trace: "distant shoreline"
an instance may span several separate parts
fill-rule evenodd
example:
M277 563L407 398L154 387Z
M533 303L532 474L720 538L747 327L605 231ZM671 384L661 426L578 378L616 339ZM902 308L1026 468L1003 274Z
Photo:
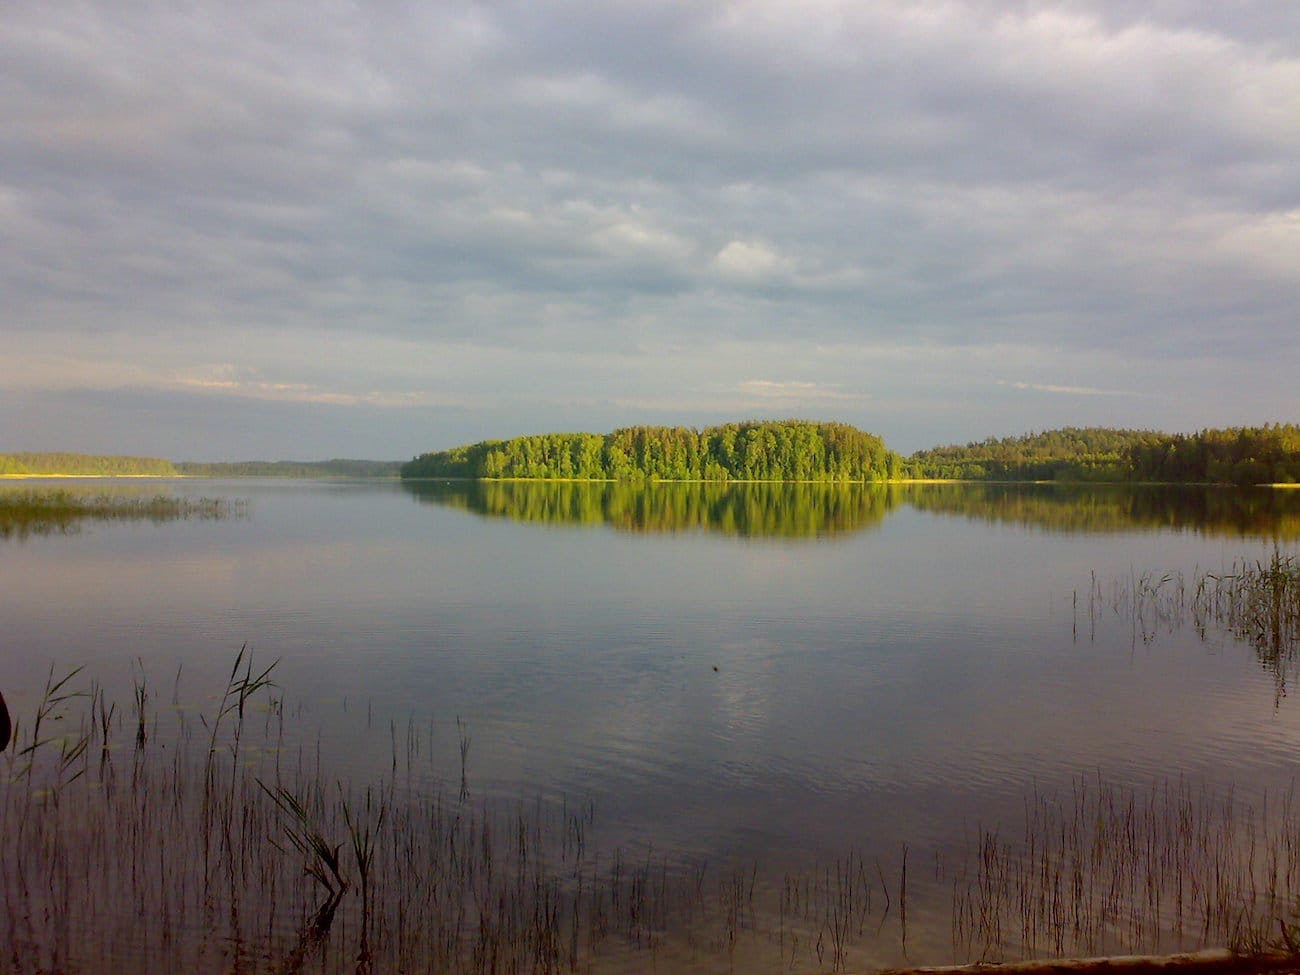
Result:
M192 475L172 474L75 474L53 473L22 473L18 474L0 474L0 480L21 480L44 479L75 480L103 479L126 480L171 480L192 477Z
M0 453L0 480L138 480L208 479L463 480L578 482L951 484L1231 485L1294 489L1300 481L1300 423L1202 430L1194 435L1098 427L1071 427L897 454L879 436L843 423L790 419L741 421L707 428L652 426L623 427L606 434L552 433L482 441L420 455L407 462L335 458L317 461L172 461L164 458L58 452Z
M183 480L301 480L307 481L324 480L388 481L399 481L398 475L294 474L78 474L53 473L23 473L19 474L0 474L0 481L9 480L160 480L168 481Z
M607 484L706 484L729 485L775 484L875 485L948 484L1097 486L1102 487L1202 487L1239 488L1243 486L1218 482L1104 481L1086 480L998 480L968 478L902 478L871 480L798 479L744 479L732 478L725 480L693 479L630 479L495 477L437 476L400 479L395 475L384 476L231 474L219 475L173 474L81 474L23 473L19 474L0 474L0 481L55 480L173 481L178 480L292 480L315 481L328 480L395 481L414 483L447 482ZM1262 483L1244 486L1283 490L1300 490L1300 483Z

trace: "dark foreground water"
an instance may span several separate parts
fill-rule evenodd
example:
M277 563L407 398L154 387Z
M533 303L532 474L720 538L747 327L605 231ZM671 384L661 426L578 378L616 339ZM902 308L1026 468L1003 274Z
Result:
M710 886L691 909L715 928L676 939L668 919L577 968L801 971L902 962L939 963L1052 951L1009 920L997 945L975 915L1025 916L1025 905L971 901L989 836L1018 840L1048 805L1067 820L1094 801L1155 810L1169 822L1240 801L1248 811L1282 807L1300 760L1300 712L1288 694L1288 661L1212 625L1204 629L1156 606L1177 584L1300 548L1300 492L921 485L885 488L798 486L428 484L246 481L61 482L62 490L217 497L239 502L217 517L91 519L0 525L0 688L20 718L36 710L48 672L80 665L129 711L133 679L150 685L156 713L212 715L240 646L276 668L284 751L355 790L390 779L413 738L422 743L415 787L481 810L498 801L581 811L585 846L639 863ZM1224 939L1205 921L1163 922L1177 893L1150 907L1157 921L1075 919L1062 947L1165 949ZM1187 842L1202 850L1239 841L1233 827L1212 824ZM297 970L253 951L252 969ZM1156 592L1146 612L1133 613L1133 592ZM1186 879L1186 900L1205 892Z

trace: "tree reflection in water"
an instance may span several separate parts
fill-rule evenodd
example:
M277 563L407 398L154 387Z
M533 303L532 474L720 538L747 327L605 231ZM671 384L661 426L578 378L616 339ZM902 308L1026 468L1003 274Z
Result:
M905 507L937 515L949 515L1057 532L1187 531L1210 535L1279 540L1300 538L1300 492L1214 487L951 483L933 484L856 484L777 482L616 482L469 480L402 481L402 485L419 502L458 508L485 516L570 525L605 525L633 532L707 531L755 537L816 538L850 534L879 526L890 513Z

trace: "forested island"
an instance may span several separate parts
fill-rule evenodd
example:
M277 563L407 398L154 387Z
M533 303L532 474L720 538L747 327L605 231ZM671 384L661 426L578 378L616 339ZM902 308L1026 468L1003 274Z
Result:
M729 424L698 430L690 427L638 426L619 429L605 435L585 433L546 434L475 443L417 457L401 467L402 478L449 477L602 480L743 481L875 481L899 478L903 473L903 460L877 437L846 424L788 420Z
M1193 434L1168 434L1157 431L1075 427L924 450L905 458L888 449L879 437L844 424L789 420L739 423L703 429L657 426L627 427L605 435L585 433L549 434L485 441L418 456L401 467L402 478L496 478L593 480L826 481L938 480L1280 484L1300 483L1300 426L1286 424L1206 430Z

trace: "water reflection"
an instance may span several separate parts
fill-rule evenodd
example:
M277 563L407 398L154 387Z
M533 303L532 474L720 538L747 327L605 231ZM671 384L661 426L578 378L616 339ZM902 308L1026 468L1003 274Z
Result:
M1102 533L1147 530L1191 531L1209 535L1279 539L1300 538L1300 492L1262 488L1157 485L1135 486L1064 484L958 484L917 485L907 496L908 503L923 511L1061 532Z
M896 486L805 483L772 484L665 483L642 485L619 482L409 481L402 484L419 502L464 509L481 515L525 521L580 525L605 525L631 532L676 532L705 531L753 537L814 538L849 534L878 526L898 502L899 490Z
M888 514L904 506L931 513L1058 532L1099 533L1157 530L1190 531L1202 534L1275 539L1300 539L1300 492L1214 487L956 483L887 485L800 483L668 483L648 484L539 481L405 481L402 487L421 502L457 508L483 515L524 521L577 525L606 525L633 532L706 531L754 537L815 538L853 533L878 526Z

